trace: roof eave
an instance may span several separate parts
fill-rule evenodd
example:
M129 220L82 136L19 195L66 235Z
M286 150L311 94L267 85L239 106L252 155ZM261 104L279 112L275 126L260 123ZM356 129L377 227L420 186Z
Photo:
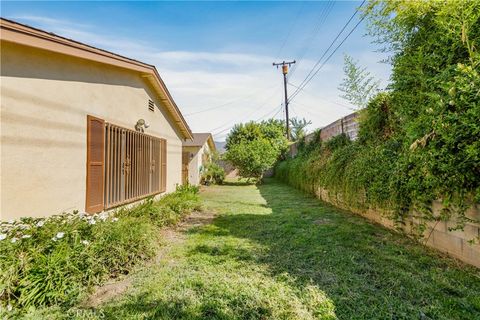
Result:
M167 110L172 116L173 120L185 139L193 139L193 135L187 123L173 99L166 86L154 66L100 49L66 38L2 18L0 21L0 40L59 53L105 64L127 69L133 71L140 72L141 76L147 78L154 88Z
M210 146L210 149L216 151L216 148L214 140L213 141L213 137L210 133L208 140L207 138L207 141Z

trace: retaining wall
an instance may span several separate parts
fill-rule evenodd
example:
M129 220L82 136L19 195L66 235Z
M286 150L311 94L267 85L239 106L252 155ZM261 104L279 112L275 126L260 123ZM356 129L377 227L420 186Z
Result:
M452 222L438 221L426 221L426 229L423 233L423 237L419 237L418 229L422 221L416 218L409 218L401 228L406 234L431 247L448 254L465 262L480 268L480 244L478 244L478 238L480 235L480 225L472 223L466 223L464 230L448 231L456 225ZM343 201L341 195L333 195L323 188L317 188L315 193L317 197L324 201L343 209L348 210L365 217L388 228L397 230L399 226L395 224L391 218L391 212L375 208L365 209L356 208L348 205ZM468 209L466 213L467 217L480 221L480 205ZM432 211L435 216L439 216L442 209L442 205L440 201L435 201L432 205ZM475 244L470 241L476 238L477 240Z
M350 114L337 120L322 128L320 134L320 141L327 141L333 137L342 134L346 134L351 140L355 140L357 137L359 129L359 112L354 112ZM289 146L289 153L291 157L295 157L298 152L298 141ZM315 137L315 133L311 133L305 136L305 142L310 143Z

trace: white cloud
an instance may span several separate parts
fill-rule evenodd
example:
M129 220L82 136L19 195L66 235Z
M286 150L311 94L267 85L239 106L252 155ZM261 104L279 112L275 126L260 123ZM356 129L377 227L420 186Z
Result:
M40 28L45 31L54 33L60 36L65 37L70 39L117 53L126 55L149 50L148 46L137 41L117 36L109 36L102 34L93 26L85 24L59 19L47 17L30 15L18 15L12 17L12 19Z
M44 25L56 26L67 25L73 25L77 27L84 27L82 28L88 27L88 25L77 23L78 22L73 23L67 20L64 20L60 19L41 16L29 15L17 15L12 17L12 19L20 21L32 22L37 24Z
M167 61L172 61L175 63L224 63L234 65L243 65L247 63L252 64L263 64L267 59L271 59L271 57L247 54L235 53L225 53L203 52L177 51L167 51L165 52L160 52L153 54L153 57Z
M283 101L283 83L281 71L274 68L271 64L274 60L273 56L258 55L242 52L166 51L161 50L161 43L155 42L155 47L150 43L146 44L138 41L104 33L93 26L46 17L24 15L13 18L57 34L151 64L156 66L193 131L220 133L215 138L222 139L228 132L228 128L238 121L256 120L262 116L276 114L277 119L283 117L283 112L279 112L279 106ZM343 77L342 62L341 58L324 66L320 72L291 103L290 115L304 117L312 121L311 129L324 126L352 112L350 105L339 97L338 85ZM371 72L385 83L389 75L388 66L376 63L381 59L381 55L366 51L355 55L362 66L366 66ZM291 80L293 84L299 85L316 61L302 59ZM288 86L289 93L294 93L295 87ZM203 113L196 113L206 109L213 109Z

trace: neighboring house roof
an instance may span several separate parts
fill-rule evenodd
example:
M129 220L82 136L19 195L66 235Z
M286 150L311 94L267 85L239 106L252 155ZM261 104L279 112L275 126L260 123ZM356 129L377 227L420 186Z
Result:
M194 146L197 147L201 147L207 142L211 150L216 150L215 144L212 137L211 133L193 133L193 140L188 140L183 142L183 146L186 147Z
M189 127L160 76L154 66L97 48L35 28L6 19L0 17L0 40L5 41L55 52L93 61L100 63L116 66L137 72L152 85L160 100L165 106L185 139L193 139L192 133Z

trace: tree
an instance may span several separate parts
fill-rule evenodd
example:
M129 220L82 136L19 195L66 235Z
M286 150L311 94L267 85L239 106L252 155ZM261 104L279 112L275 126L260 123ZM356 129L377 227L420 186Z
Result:
M223 158L228 161L239 170L241 176L249 178L261 178L264 172L273 166L278 159L287 150L288 142L284 135L284 122L277 120L272 119L258 123L253 121L243 124L239 124L235 125L227 137L226 142L226 152Z
M347 100L354 105L360 108L363 108L367 106L369 100L379 92L379 81L376 81L372 75L365 68L361 68L358 64L358 61L354 61L353 58L345 54L344 57L344 72L345 76L338 89L344 93L341 97Z
M244 141L231 147L226 153L225 158L235 166L239 170L239 174L244 177L260 179L265 171L273 166L278 158L278 153L267 139L262 138L249 141Z
M305 118L299 119L295 117L290 119L290 123L292 127L291 130L291 134L293 141L297 141L303 138L306 134L305 128L312 123L311 121L307 121Z

